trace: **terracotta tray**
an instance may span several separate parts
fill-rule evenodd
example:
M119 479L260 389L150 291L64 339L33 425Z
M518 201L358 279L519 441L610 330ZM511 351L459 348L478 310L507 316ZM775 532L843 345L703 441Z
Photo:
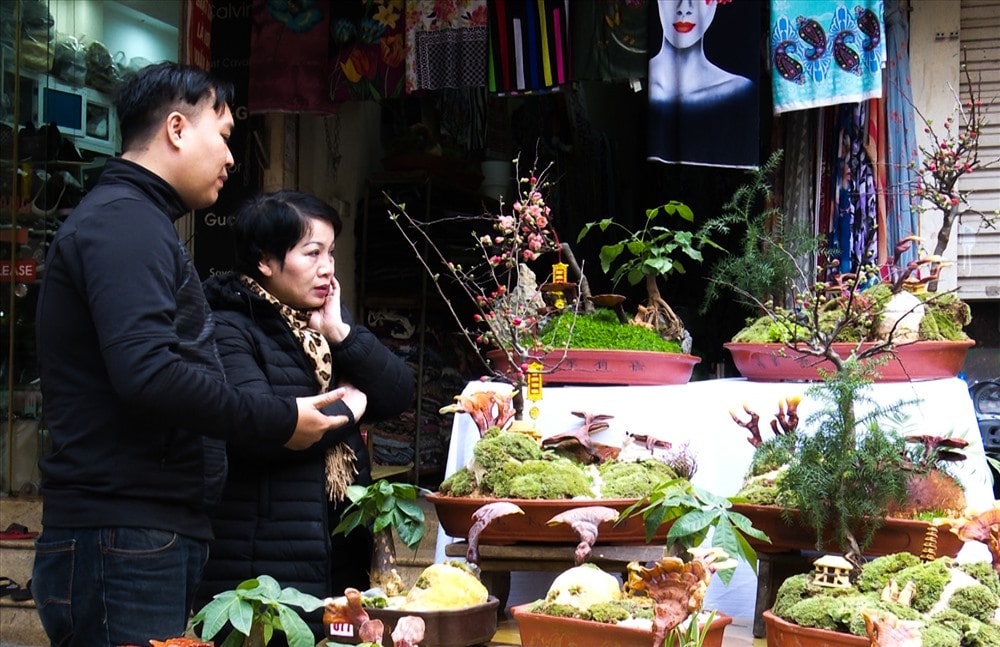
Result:
M764 611L763 616L766 625L767 647L869 647L871 640L851 634L801 626L784 620L774 615L769 611Z
M776 553L792 550L815 550L815 534L811 528L797 522L797 514L793 511L793 524L786 523L780 507L763 505L734 504L732 510L748 516L755 528L765 533L771 540L770 544L748 537L749 542L757 552ZM925 536L930 523L922 521L889 517L876 533L870 546L864 551L866 555L878 556L901 552L907 552L917 555L921 553ZM937 555L955 557L965 543L946 526L938 527L937 538ZM832 539L827 539L826 547L830 548Z
M517 621L522 647L575 647L585 645L599 645L603 647L649 647L652 640L652 631L572 618L564 618L528 612L529 604L511 607L511 612ZM725 628L732 622L732 618L722 613L717 612L702 647L722 647Z
M579 541L576 534L567 524L547 525L549 519L566 510L588 506L603 506L615 509L621 512L635 503L637 499L549 500L502 499L490 498L451 497L433 493L426 497L435 507L439 521L448 536L466 539L473 522L473 514L480 506L497 501L509 501L524 509L524 514L513 514L496 519L480 535L480 544L502 545L529 542L575 543ZM635 516L616 525L609 523L599 526L598 544L646 544L645 530L641 516ZM670 524L663 524L656 534L656 539L665 540Z
M637 385L662 385L685 384L689 382L696 364L702 361L696 356L680 353L599 349L570 349L551 352L537 359L546 367L543 382L550 384ZM487 356L498 370L506 372L508 364L506 356L502 351L488 351Z
M878 367L879 376L875 382L901 382L955 377L960 370L969 349L976 342L968 341L923 341L899 345L895 348L894 355ZM835 369L829 361L806 355L799 355L782 344L774 343L738 343L730 342L723 345L731 352L736 367L742 376L752 381L817 381L821 379L818 368L822 367L829 371ZM837 343L833 345L842 357L847 356L856 346L851 343Z

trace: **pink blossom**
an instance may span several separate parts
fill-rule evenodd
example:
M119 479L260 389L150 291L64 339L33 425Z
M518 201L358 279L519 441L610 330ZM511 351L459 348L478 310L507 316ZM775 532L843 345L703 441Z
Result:
M513 217L507 215L503 215L498 218L498 222L497 226L504 232L509 232L513 230L515 225L515 221Z

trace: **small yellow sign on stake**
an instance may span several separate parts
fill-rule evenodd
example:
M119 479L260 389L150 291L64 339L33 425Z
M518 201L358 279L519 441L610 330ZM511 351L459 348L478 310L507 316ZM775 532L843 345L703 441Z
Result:
M541 370L545 367L537 361L529 364L526 376L526 380L527 390L526 399L533 404L528 410L529 415L533 420L538 418L540 414L540 410L537 403L542 399L542 375Z

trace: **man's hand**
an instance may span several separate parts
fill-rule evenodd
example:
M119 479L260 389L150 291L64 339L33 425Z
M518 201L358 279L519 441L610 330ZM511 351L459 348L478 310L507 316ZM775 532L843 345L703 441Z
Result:
M317 396L297 398L298 418L294 433L284 446L294 450L302 450L311 446L321 439L326 432L340 427L350 422L346 415L328 416L320 410L326 406L343 398L346 390L339 388Z

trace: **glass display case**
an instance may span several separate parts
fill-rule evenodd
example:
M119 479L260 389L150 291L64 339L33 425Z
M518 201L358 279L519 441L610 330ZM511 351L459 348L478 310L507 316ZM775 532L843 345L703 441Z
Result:
M180 59L184 3L174 0L14 0L0 3L0 410L0 496L36 493L39 479L37 460L46 449L44 409L39 386L34 332L36 304L48 246L63 221L96 181L106 158L115 154L120 146L113 94L123 75L156 61Z

